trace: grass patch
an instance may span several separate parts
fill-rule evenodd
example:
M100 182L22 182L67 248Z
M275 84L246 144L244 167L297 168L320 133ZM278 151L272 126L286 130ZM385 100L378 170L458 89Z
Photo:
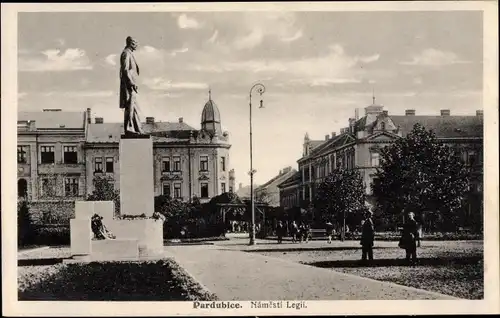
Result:
M20 271L18 295L19 300L51 300L74 301L79 300L102 301L172 301L215 300L216 296L207 291L195 281L173 260L167 259L158 261L136 262L95 262L84 264L60 264L38 268L34 266L29 268L25 267Z
M452 263L445 266L417 266L413 267L403 266L371 267L337 267L333 270L365 277L381 281L391 282L406 286L432 291L465 299L484 299L483 266L481 261L474 264L456 264Z
M325 268L378 280L385 281L436 292L464 299L480 299L484 297L483 243L475 241L467 242L455 241L426 243L416 251L420 262L415 266L407 266L404 260L405 254L404 250L388 245L374 247L374 261L365 264L361 262L361 248L350 246L336 246L307 250L296 250L292 247L287 249L270 249L256 250L252 252L318 267Z

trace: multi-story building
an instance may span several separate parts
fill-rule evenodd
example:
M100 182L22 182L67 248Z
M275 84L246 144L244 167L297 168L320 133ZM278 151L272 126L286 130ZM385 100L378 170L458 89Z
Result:
M57 109L47 109L41 112L21 112L18 116L18 196L27 198L32 204L32 210L36 220L42 222L65 222L71 218L74 201L83 199L93 191L93 180L99 176L108 178L117 190L120 185L119 142L123 129L123 123L105 123L102 117L91 118L91 109L84 112L68 112ZM156 122L153 117L147 117L143 127L144 131L152 135L153 144L154 186L155 195L169 195L174 198L188 201L197 196L201 202L207 202L211 197L234 190L234 170L230 170L229 137L227 132L222 132L219 109L210 97L203 109L201 119L201 129L196 129L185 123L182 118L175 122Z
M340 134L333 133L325 136L324 140L311 140L306 132L304 139L303 148L303 155L298 161L299 174L290 178L279 185L282 206L286 208L297 206L307 208L313 200L316 186L336 167L347 169L357 169L361 172L366 189L368 200L372 200L371 188L379 161L381 148L408 134L417 122L429 130L433 130L439 141L447 144L461 152L463 160L469 165L473 167L474 175L471 186L475 194L470 198L468 206L469 214L482 208L482 173L483 151L483 112L479 109L474 116L452 116L449 110L441 110L440 115L417 116L414 110L406 110L404 115L389 115L382 105L377 105L374 98L373 104L366 107L364 117L358 118L358 109L354 118L349 118L349 126L341 129Z
M272 207L276 207L280 206L280 195L278 185L291 176L298 172L296 170L289 166L279 171L278 175L275 176L265 183L255 188L255 196L257 199L262 198L265 202L262 203L268 203Z

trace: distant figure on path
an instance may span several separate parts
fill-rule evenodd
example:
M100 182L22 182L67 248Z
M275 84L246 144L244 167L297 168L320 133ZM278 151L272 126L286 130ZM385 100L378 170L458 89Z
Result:
M307 223L305 223L304 228L304 234L305 242L307 243L312 239L312 235L311 226Z
M279 221L276 228L276 232L278 239L278 244L281 244L282 242L285 230L284 226L283 225L282 221Z
M301 222L298 228L298 237L299 243L302 243L304 240L305 231L305 227L304 222Z
M369 209L369 211L365 213L365 219L362 226L361 242L362 248L362 260L366 262L367 256L369 260L373 260L373 254L374 236L375 232L374 231L374 225L372 219L372 213Z
M137 82L137 78L139 74L139 69L133 53L137 48L137 41L129 36L126 39L126 46L121 54L120 63L120 98L119 107L124 110L124 131L125 135L131 135L144 134L141 125L141 121L139 115L139 109L137 101L138 87Z
M403 227L402 236L399 243L399 247L405 249L406 253L406 261L410 264L416 262L417 258L416 253L417 245L417 241L419 241L419 234L417 222L415 221L414 216L415 216L413 212L408 212L408 219Z
M326 229L326 233L328 240L328 244L331 244L332 242L333 231L334 229L333 225L329 220L326 224L325 229Z
M293 221L291 225L292 242L294 243L297 242L298 237L298 232L299 230L297 225L295 221Z

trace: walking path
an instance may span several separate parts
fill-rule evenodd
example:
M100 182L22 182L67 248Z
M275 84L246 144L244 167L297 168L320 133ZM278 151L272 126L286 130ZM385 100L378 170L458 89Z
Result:
M170 246L165 248L166 252L199 282L209 290L217 295L220 300L365 300L442 299L456 299L449 296L386 282L378 281L353 275L338 272L328 269L319 268L261 255L253 253L249 253L234 249L234 244L226 243L221 245L203 246Z

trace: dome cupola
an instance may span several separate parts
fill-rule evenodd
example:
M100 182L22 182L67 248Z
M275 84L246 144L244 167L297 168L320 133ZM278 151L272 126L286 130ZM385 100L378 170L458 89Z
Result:
M202 112L201 121L201 129L206 131L214 135L221 135L222 133L220 114L219 110L217 106L211 97L211 90L209 90L209 98L204 107Z

